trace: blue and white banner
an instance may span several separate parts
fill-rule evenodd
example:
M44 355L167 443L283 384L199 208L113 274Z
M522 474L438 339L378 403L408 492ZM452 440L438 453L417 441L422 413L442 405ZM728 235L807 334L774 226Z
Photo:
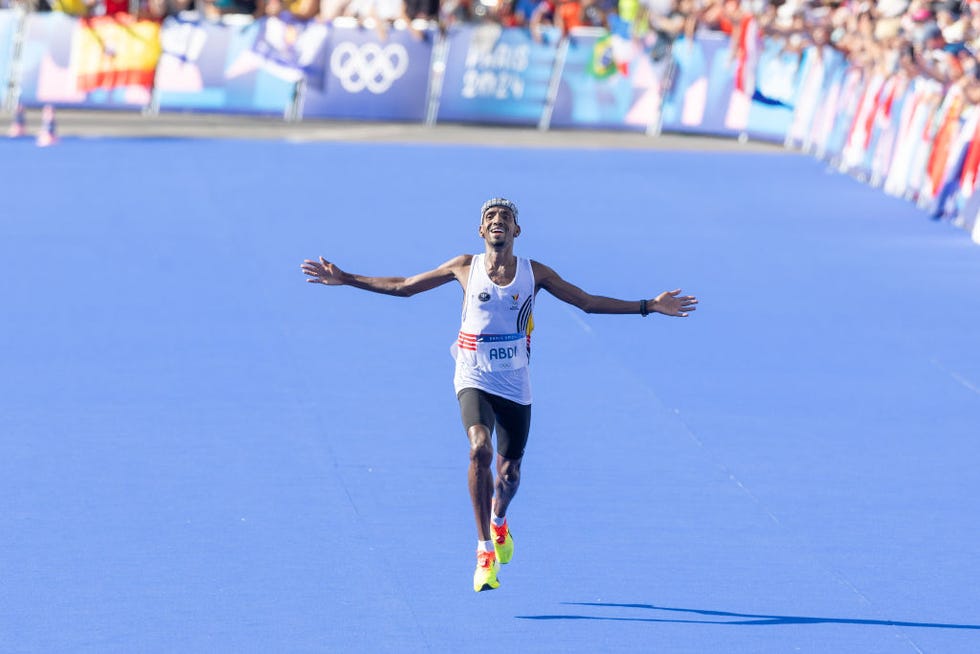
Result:
M328 33L327 27L318 23L293 23L274 18L265 18L243 26L183 20L171 17L164 22L162 33L163 52L157 68L155 99L160 110L192 110L237 113L283 114L293 102L298 81L306 79L315 86L322 78Z
M844 71L839 83L839 90L836 95L833 114L828 117L831 127L826 140L824 150L826 156L832 159L839 159L843 154L868 83L861 69L849 68Z
M725 115L732 95L733 85L733 72L724 71L729 59L730 46L727 37L710 35L690 40L683 37L676 40L671 50L675 70L669 87L665 90L662 129L668 131L719 134L732 134L733 130L725 126Z
M442 121L538 125L544 111L556 58L558 39L555 32L546 30L544 40L539 43L532 39L525 28L502 28L498 24L454 27L448 34L448 54L439 103L438 120Z
M793 117L793 107L800 88L799 54L786 51L782 42L763 38L757 56L758 64L752 74L744 76L749 88L740 93L736 88L737 59L733 57L731 44L727 36L719 34L702 34L692 40L681 37L674 43L671 53L676 68L670 86L665 89L662 130L667 131L702 133L730 136L744 134L764 140L784 141Z
M424 121L426 112L433 46L435 32L415 33L405 30L391 30L383 41L376 31L357 27L334 27L331 32L326 60L325 83L316 88L308 83L304 91L303 116L308 117L339 118L373 120Z
M746 133L756 138L781 142L785 140L792 122L794 108L801 84L800 70L802 54L788 49L785 42L780 39L765 38L763 42L755 75L755 87L752 94L747 124L745 128Z
M651 49L625 36L589 31L572 31L549 126L568 128L580 127L644 131L658 126L663 84L668 68L667 57L654 62Z
M846 63L842 54L828 46L810 46L804 50L800 66L798 91L793 109L793 117L787 135L787 144L809 150L814 148L817 143L821 112L821 108L829 96L836 71L842 70Z
M258 63L267 71L273 72L281 78L294 81L304 79L307 87L320 89L324 87L328 29L324 24L312 21L301 21L285 11L278 16L267 17L257 21L258 31L252 51L262 60Z
M13 44L15 31L18 27L19 15L11 10L0 10L0 106L4 105L9 86L13 59Z
M31 13L26 18L20 65L20 100L24 105L33 106L46 103L61 104L82 104L86 98L84 93L77 90L71 72L71 53L72 37L78 19L56 12L46 13Z

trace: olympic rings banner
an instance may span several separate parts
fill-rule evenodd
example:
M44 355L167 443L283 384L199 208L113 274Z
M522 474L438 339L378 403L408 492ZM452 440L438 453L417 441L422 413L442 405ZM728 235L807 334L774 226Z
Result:
M444 121L538 125L544 112L555 67L558 41L558 33L548 30L542 43L534 42L527 29L505 29L494 23L476 26L461 26L451 29L448 35L448 52L439 100L438 119Z
M381 40L376 31L355 27L334 27L330 33L324 85L314 88L307 84L303 97L303 116L315 117L379 120L413 121L422 122L426 116L429 82L435 33L429 32L416 35L406 30L389 31L386 39Z
M116 106L137 108L149 104L153 78L160 52L159 24L151 21L135 20L124 14L113 17L105 16L81 20L58 13L33 13L27 16L21 58L20 94L24 104L55 103L85 107Z
M265 19L240 25L181 20L171 17L164 22L162 33L163 51L157 70L155 85L155 101L161 110L193 110L237 113L284 114L294 100L298 81L306 78L313 87L322 85L328 33L326 26L316 23L288 23L277 18Z

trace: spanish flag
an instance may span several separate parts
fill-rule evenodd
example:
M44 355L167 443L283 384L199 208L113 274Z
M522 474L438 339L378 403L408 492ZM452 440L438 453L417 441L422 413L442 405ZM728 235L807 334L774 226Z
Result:
M74 71L78 91L87 92L97 89L108 89L130 86L137 86L152 89L156 66L162 51L159 23L147 20L138 20L126 14L117 14L113 16L100 16L81 20L72 45L71 64Z

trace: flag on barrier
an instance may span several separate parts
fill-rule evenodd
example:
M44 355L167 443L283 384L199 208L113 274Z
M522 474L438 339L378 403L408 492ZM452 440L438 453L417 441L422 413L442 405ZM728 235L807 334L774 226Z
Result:
M920 195L927 199L933 199L937 196L949 164L953 143L959 131L960 125L960 117L963 106L963 99L962 92L956 87L952 87L946 94L936 116L936 126L927 163L927 172Z
M259 30L252 48L253 52L265 59L266 70L281 77L296 80L303 78L308 87L318 90L324 90L326 74L326 54L328 38L327 27L321 23L299 20L286 13L279 16L266 17L258 22Z
M137 20L126 14L117 14L113 16L100 16L81 20L72 46L72 62L76 75L76 86L82 93L101 88L108 89L129 86L135 86L152 89L156 67L162 51L159 23L147 20Z
M734 55L735 63L734 88L725 118L725 126L730 129L737 130L745 130L748 126L750 109L755 90L756 82L755 76L759 51L759 34L757 21L753 15L747 15L742 21L738 29Z

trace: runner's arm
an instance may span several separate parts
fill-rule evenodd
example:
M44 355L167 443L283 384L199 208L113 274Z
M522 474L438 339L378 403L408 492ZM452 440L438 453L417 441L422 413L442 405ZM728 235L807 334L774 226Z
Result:
M625 300L590 294L565 280L552 269L537 262L532 262L536 286L546 290L558 299L581 309L587 313L606 314L641 314L644 308L648 314L655 312L678 317L687 317L690 312L695 310L698 300L693 296L680 296L680 289L666 291L651 299L635 301Z
M335 264L320 257L318 261L304 260L301 269L309 277L306 281L310 283L329 285L346 285L373 292L402 297L408 297L437 287L454 280L459 280L465 284L465 278L461 272L470 264L471 255L460 255L431 270L408 277L377 277L358 275L343 271Z

